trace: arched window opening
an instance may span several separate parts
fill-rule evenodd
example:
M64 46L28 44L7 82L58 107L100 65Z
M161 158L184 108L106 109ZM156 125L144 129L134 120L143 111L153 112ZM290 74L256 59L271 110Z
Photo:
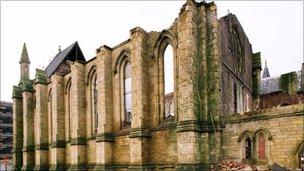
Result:
M97 102L98 104L98 100L97 83L97 75L94 71L92 78L91 76L91 106L92 114L91 112L92 126L92 134L93 134L97 133L98 123L98 107L96 106L98 106Z
M52 93L50 90L48 97L48 107L49 111L48 109L49 115L49 128L50 126L49 130L49 134L50 142L54 141L53 140L52 129L53 131L53 122L52 118L53 120L52 113Z
M164 91L165 109L165 118L166 118L174 116L174 74L174 66L173 49L171 45L169 44L168 44L164 52Z
M94 108L95 124L95 132L97 131L98 123L98 119L97 104L98 100L97 87L97 78L95 73L94 83L93 85L94 101Z
M237 109L238 103L237 97L238 99L237 94L237 86L235 82L233 84L233 94L234 100L233 101L234 109L234 113L237 113L238 111Z
M264 159L266 158L265 151L265 136L261 133L260 135L259 133L258 144L258 158L260 159Z
M252 153L252 142L250 138L248 136L245 140L245 159L249 159L248 160L252 159L252 155L251 157Z
M71 82L69 79L67 86L67 93L68 107L67 106L68 112L67 110L68 114L68 136L70 142L71 139L71 125L72 121L70 120L72 120L71 115L72 108L71 103L72 98L71 93Z
M131 77L132 75L131 70L131 66L130 62L128 62L125 64L124 71L124 106L125 120L125 124L129 125L131 124L132 116L132 88Z

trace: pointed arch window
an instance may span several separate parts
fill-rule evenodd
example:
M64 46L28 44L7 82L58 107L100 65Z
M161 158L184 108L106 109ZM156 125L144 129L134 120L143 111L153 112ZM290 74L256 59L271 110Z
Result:
M132 84L131 75L132 77L131 68L131 64L128 60L128 62L126 62L124 69L124 106L125 120L125 124L131 124L132 116Z
M92 128L92 134L93 134L97 132L98 124L98 99L97 82L97 75L95 70L92 75L90 84L91 86L91 110Z
M165 118L171 117L174 116L174 97L173 99L174 93L174 68L173 49L172 47L169 43L165 49L164 54L164 92L165 110Z
M252 141L248 136L245 140L245 159L250 160L252 159Z
M52 118L53 120L52 111L52 92L51 89L48 95L48 105L49 121L49 141L52 142L53 142L52 129L53 131L53 122Z
M67 90L66 88L67 96L67 105L68 105L66 109L67 109L67 118L68 116L67 120L68 124L67 122L68 139L70 142L71 138L71 130L72 126L71 125L72 121L70 120L72 120L71 115L72 108L71 103L72 98L71 93L71 79L69 79L67 83Z
M153 54L155 58L156 65L154 75L155 73L155 78L151 79L156 83L155 87L154 92L157 93L157 99L155 103L155 109L157 112L156 119L155 121L159 124L164 121L170 121L166 118L172 118L173 120L177 120L178 111L176 105L178 102L178 95L177 91L178 91L177 87L175 86L176 82L175 78L179 75L176 66L178 66L178 61L176 57L177 53L177 38L175 34L169 30L163 30L158 37L155 43L154 48Z

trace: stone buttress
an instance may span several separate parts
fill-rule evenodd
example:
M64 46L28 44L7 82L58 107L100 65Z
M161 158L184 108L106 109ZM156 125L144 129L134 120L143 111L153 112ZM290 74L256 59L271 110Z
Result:
M81 170L85 169L86 165L86 158L82 156L86 156L86 133L84 128L86 127L85 114L85 89L84 64L77 61L75 61L71 66L71 74L72 72L71 81L71 92L73 93L69 94L72 96L71 101L72 106L71 113L71 132L72 130L71 139L71 166L69 170Z
M98 95L98 122L99 124L97 129L96 144L96 165L94 170L103 170L114 169L113 165L114 163L114 157L113 144L114 140L113 133L113 117L112 86L112 74L113 74L111 66L112 60L111 49L106 46L102 46L97 54L97 81L98 89L97 87Z
M20 170L23 164L22 154L23 140L23 108L22 95L21 88L18 86L14 86L13 89L13 97L12 95L13 101L13 135L14 133L13 140L13 169L16 170Z
M47 170L48 168L48 148L49 150L48 141L48 115L47 106L48 108L47 99L47 77L44 71L42 70L36 69L35 87L36 95L36 107L35 120L36 118L35 125L35 165L36 165L34 170Z
M50 111L51 109L51 116L50 120L51 124L51 144L50 149L51 155L50 166L50 170L64 170L65 168L65 150L66 146L65 139L65 134L64 130L65 126L64 105L64 87L63 76L59 75L55 73L51 77L51 89L52 87L51 95L52 105Z
M136 27L130 31L131 54L132 76L132 115L131 128L129 136L130 140L130 164L129 169L146 170L149 163L149 149L150 133L148 129L149 118L148 91L148 73L147 62L146 47L147 49L146 40L146 31L138 27Z

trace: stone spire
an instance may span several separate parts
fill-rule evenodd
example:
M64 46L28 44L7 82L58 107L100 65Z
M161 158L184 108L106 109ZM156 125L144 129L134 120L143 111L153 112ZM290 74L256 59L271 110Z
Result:
M19 64L24 63L29 64L30 63L27 50L26 45L24 42L21 56L19 63L21 63Z
M19 63L20 63L20 82L23 82L29 80L29 65L30 63L27 50L26 45L24 42L23 47Z
M267 62L265 59L265 66L264 66L262 78L266 78L270 77L269 71L267 66Z

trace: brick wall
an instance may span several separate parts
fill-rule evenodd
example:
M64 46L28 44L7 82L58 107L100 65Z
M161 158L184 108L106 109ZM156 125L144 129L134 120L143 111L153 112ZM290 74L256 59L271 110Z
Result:
M275 93L265 94L260 96L260 107L261 109L270 108L278 106L285 106L293 104L303 103L304 101L304 93L300 94L289 94L281 92L277 92Z

